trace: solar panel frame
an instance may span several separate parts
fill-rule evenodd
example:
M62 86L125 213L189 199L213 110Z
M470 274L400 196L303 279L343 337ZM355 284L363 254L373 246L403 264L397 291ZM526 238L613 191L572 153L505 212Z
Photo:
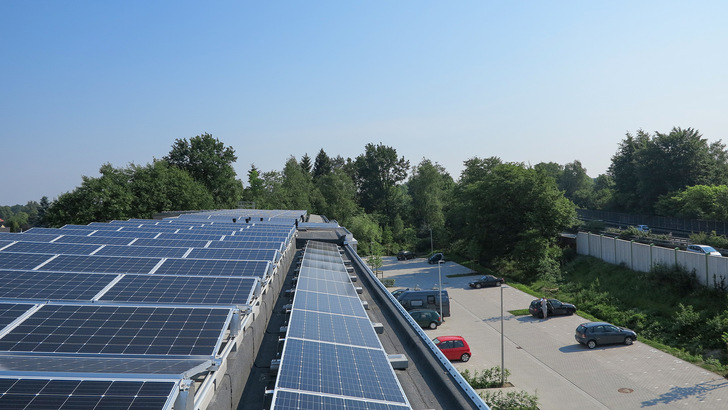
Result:
M16 377L0 376L0 407L6 410L25 409L37 409L90 410L103 408L124 409L166 409L170 408L180 388L178 380L124 380L74 379L54 379L29 377L22 375Z
M75 353L115 355L187 356L210 357L215 355L232 316L232 309L221 307L202 308L153 306L147 307L132 306L53 304L45 304L6 333L0 340L0 351L71 354Z
M43 254L16 253L7 251L2 251L0 254L0 269L23 270L32 270L46 262L50 259L54 257L53 255Z
M4 270L0 269L0 299L38 300L42 301L55 300L91 301L98 293L112 282L119 275L109 274L77 273L60 273L40 271L24 271Z
M91 244L78 244L68 243L46 242L17 242L1 251L6 251L20 253L50 254L89 255L98 250L101 245Z
M230 276L235 277L248 276L261 278L265 278L269 273L271 263L267 261L250 261L228 260L220 260L214 259L210 260L200 259L167 259L155 270L154 274L188 275L203 276Z
M45 271L68 272L118 273L128 273L143 274L150 273L156 265L162 261L162 258L124 257L116 256L101 256L91 255L87 256L73 255L59 255L38 269ZM0 252L0 257L2 256L2 252Z
M170 304L223 305L233 306L251 305L255 294L260 291L260 282L258 278L250 277L211 277L160 275L125 275L99 298L100 301L112 302Z

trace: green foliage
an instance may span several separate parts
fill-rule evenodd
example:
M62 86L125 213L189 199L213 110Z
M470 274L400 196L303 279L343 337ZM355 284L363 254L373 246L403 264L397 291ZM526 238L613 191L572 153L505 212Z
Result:
M480 396L492 410L538 410L538 397L527 392L523 391L516 391L510 390L506 391L498 390L493 391L486 391L478 393Z
M721 235L717 235L715 231L709 232L711 233L702 232L690 235L690 239L692 243L696 243L708 245L712 246L716 248L720 248L724 249L728 248L728 237Z
M728 185L728 178L725 146L720 143L709 145L698 131L692 128L682 129L676 126L667 134L656 132L653 136L641 130L634 136L628 133L614 156L609 171L614 180L615 200L619 209L631 212L651 213L656 210L664 215L676 216L680 214L696 216L716 212L721 206L713 201L717 192L709 188L696 188L681 192L687 188L699 185ZM680 192L675 195L670 193Z
M397 212L401 195L396 186L406 178L410 163L402 157L398 159L396 149L379 144L375 145L370 143L365 146L365 153L357 157L354 163L355 171L355 179L358 189L360 206L368 213L377 213L385 216L389 221L393 220Z
M595 220L584 221L580 228L585 231L593 233L600 233L605 230L606 226L604 222L600 220L599 221Z
M242 198L243 188L242 182L236 179L236 174L232 166L237 159L234 149L230 147L225 147L223 143L208 133L205 133L189 139L176 139L168 155L163 158L171 165L186 171L197 181L207 187L213 198L217 207L226 208L234 208Z
M511 372L506 368L502 373L500 365L491 368L482 370L481 372L477 371L477 370L471 373L469 369L466 369L461 372L462 377L475 389L502 387L501 380L501 376L503 376L503 381L507 382Z

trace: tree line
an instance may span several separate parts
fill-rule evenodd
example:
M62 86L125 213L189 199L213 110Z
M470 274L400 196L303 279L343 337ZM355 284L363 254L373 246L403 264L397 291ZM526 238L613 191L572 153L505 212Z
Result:
M322 147L313 159L306 153L299 158L290 156L280 171L261 171L251 164L245 184L238 178L231 164L238 160L234 150L209 134L175 141L168 155L143 166L133 164L118 169L108 164L101 165L99 177L82 177L82 185L52 201L30 202L25 209L9 211L19 226L55 226L133 218L149 218L162 211L236 208L243 201L261 209L299 209L333 218L354 233L362 253L394 253L403 248L423 253L436 249L447 250L491 266L511 275L557 275L562 254L556 243L558 233L577 224L575 207L648 213L668 212L726 216L724 196L728 182L728 155L722 142L710 144L695 130L674 128L669 134L638 132L634 136L628 133L617 149L607 173L591 179L578 160L568 164L540 163L534 166L504 162L499 157L470 157L457 181L440 165L426 158L414 166L388 145L368 143L355 159L329 155ZM5 207L0 207L0 217L7 220Z

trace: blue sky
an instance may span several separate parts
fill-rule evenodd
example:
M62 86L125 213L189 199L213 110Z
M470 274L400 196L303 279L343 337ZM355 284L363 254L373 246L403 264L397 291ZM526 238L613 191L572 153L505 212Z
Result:
M440 164L457 180L467 158L496 156L505 161L528 163L581 161L591 177L604 173L626 132L668 132L672 127L697 128L707 140L728 142L728 24L728 3L721 1L460 1L456 2L270 1L193 2L189 1L6 1L0 2L0 205L21 204L47 196L51 199L80 185L84 176L96 177L102 163L123 167L131 163L142 165L167 154L175 140L208 132L236 151L238 177L245 181L251 164L264 171L281 170L288 157L315 156L322 147L330 156L357 157L368 142L390 146L416 166L424 157Z

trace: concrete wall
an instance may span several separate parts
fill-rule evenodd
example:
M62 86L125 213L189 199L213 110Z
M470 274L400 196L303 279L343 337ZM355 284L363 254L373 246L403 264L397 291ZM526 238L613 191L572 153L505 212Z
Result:
M577 237L577 254L592 256L612 264L622 264L635 271L648 272L655 265L673 266L678 265L689 271L695 271L697 278L701 284L712 287L723 280L728 286L728 257L702 255L697 253L628 241L580 231Z

